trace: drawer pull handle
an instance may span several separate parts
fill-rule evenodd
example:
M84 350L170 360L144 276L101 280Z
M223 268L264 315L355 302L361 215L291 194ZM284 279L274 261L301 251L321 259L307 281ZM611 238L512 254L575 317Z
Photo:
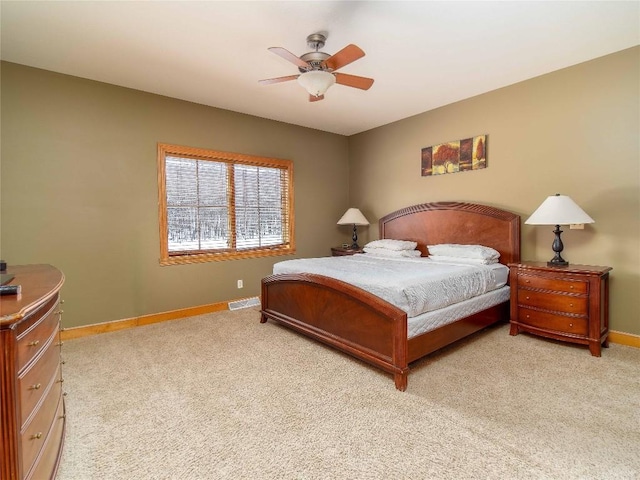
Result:
M530 297L528 296L526 296L526 300L530 300Z
M38 384L33 385L30 387L28 388L31 390L39 390L41 388L41 384L40 383L36 383Z
M531 317L527 314L526 317L528 319Z
M530 280L525 280L525 283L530 283Z
M29 346L36 346L40 343L39 340L34 340L36 341L29 342L28 345Z
M572 307L575 305L572 303L570 303L569 306Z
M569 326L572 327L573 327L573 323L570 323Z
M572 285L571 284L569 288L572 289L575 287Z
M64 311L62 310L60 310L53 313L58 314L60 315L64 313Z
M33 440L42 438L42 432L39 432L31 436L32 441Z

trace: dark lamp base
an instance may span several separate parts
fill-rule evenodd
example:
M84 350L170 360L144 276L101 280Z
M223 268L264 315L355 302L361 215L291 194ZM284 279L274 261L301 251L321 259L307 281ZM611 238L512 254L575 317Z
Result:
M547 262L547 265L553 267L562 267L567 266L570 264L568 262L563 260L559 261L558 262L555 258Z
M358 238L357 233L357 228L355 224L353 226L352 241L352 245L348 248L355 250L359 250L360 248L357 242Z
M559 225L556 225L554 231L555 237L552 245L552 249L555 253L555 257L548 262L547 263L548 266L557 267L563 267L568 265L568 262L562 258L561 253L564 247L561 239L561 235L562 231Z

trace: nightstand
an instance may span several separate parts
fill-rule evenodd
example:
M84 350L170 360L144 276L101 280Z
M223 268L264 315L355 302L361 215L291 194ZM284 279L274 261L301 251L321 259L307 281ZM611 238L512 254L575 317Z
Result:
M592 356L601 356L601 346L608 347L609 319L609 272L613 268L604 266L570 265L562 267L550 267L544 262L524 262L509 264L511 289L510 308L510 335L516 335L521 331L563 341L588 345Z
M341 247L331 247L331 250L332 256L347 256L361 253L365 253L364 252L362 248L356 249Z

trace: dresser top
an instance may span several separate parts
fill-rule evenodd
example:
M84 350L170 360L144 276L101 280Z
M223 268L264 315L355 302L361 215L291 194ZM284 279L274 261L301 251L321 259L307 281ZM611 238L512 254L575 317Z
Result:
M28 265L10 266L7 270L7 274L12 274L15 278L7 285L21 285L21 293L17 295L8 295L0 296L0 327L5 328L9 325L20 320L47 301L60 290L64 281L64 274L52 265L40 264L38 265Z
M604 266L574 264L570 264L566 266L550 266L545 262L524 261L519 263L511 263L507 265L510 267L516 267L520 269L526 269L550 272L561 273L587 274L598 275L602 275L612 270L612 267Z

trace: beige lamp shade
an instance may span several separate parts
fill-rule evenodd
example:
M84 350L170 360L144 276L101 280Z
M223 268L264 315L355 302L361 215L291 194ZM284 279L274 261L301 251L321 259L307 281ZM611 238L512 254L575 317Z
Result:
M556 194L547 198L533 213L525 222L525 224L536 225L565 225L578 224L595 223L593 219L587 214L569 197L565 195Z
M349 208L336 224L341 225L353 225L364 226L369 225L368 220L364 216L359 209L355 208Z

